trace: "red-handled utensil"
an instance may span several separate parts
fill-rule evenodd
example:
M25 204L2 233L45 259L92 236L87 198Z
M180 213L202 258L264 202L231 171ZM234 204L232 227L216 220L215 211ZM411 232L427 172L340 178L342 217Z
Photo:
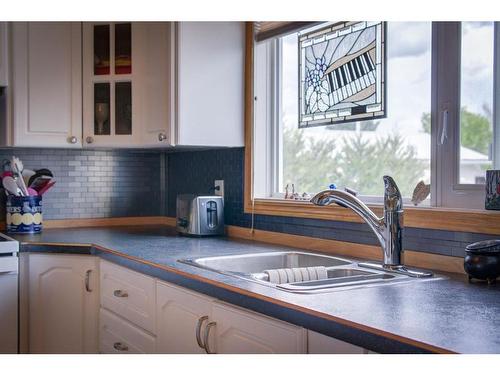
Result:
M42 195L46 192L53 186L55 185L56 181L51 181L45 185L39 190L38 191L38 195Z

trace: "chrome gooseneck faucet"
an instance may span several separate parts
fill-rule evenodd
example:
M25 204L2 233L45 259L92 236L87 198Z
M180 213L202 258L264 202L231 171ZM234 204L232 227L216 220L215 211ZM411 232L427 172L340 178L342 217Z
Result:
M347 192L335 189L322 191L313 197L311 201L314 205L324 206L336 203L340 205L351 209L363 219L369 226L376 236L383 250L383 264L368 262L359 263L359 267L364 267L400 273L414 277L430 277L433 273L412 270L401 264L403 227L403 200L399 190L392 177L388 176L383 177L385 187L384 198L384 210L383 217L379 218L360 200L355 196Z

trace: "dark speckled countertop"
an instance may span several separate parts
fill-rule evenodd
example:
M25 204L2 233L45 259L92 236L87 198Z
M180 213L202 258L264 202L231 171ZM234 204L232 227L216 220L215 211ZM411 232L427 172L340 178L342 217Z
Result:
M177 236L173 228L158 226L134 226L127 227L83 228L73 229L46 229L42 234L11 236L23 243L21 251L84 252L98 255L103 258L227 301L343 340L379 352L447 352L470 353L500 353L500 287L481 284L469 284L464 275L446 275L446 279L422 281L335 291L327 293L308 295L288 293L271 287L179 263L177 259L254 252L282 251L287 248L260 243L222 238L190 238Z

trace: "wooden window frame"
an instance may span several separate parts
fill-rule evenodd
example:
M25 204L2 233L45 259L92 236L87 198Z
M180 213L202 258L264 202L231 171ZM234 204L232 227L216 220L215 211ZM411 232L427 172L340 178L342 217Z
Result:
M303 218L364 223L361 219L351 210L334 205L319 207L307 202L290 200L266 198L253 198L253 157L252 152L253 144L254 93L253 89L254 33L253 22L246 22L245 51L245 107L244 130L245 137L244 168L244 213L251 214L281 216L297 218ZM490 211L482 209L458 209L438 207L405 207L405 226L407 227L490 234L500 234L500 211ZM367 205L378 215L382 214L382 205Z

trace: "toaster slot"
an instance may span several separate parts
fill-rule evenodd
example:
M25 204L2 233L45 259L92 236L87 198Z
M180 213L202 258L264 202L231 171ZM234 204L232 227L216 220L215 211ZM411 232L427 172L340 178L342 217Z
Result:
M207 220L207 227L211 229L217 228L218 224L218 212L217 203L214 201L207 201L206 204L207 216L206 214Z

